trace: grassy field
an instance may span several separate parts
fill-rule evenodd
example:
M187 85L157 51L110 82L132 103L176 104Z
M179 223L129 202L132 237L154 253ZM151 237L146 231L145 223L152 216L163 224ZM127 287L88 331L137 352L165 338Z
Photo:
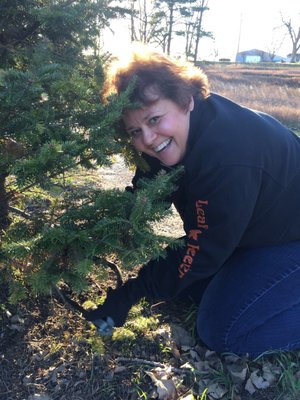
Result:
M225 65L219 64L209 65L210 64L201 66L208 76L211 83L211 90L215 92L230 98L240 104L269 114L273 116L289 127L300 132L300 65L293 65L275 64L272 68L266 64L263 68L259 64L249 65Z
M151 400L300 400L300 352L264 354L254 360L229 354L215 354L196 341L194 330L194 323L197 311L194 306L180 303L164 304L148 304L144 301L133 308L125 327L115 330L113 337L100 338L92 325L83 320L81 316L55 298L30 298L16 306L7 303L7 288L0 283L0 400ZM211 80L211 89L246 106L269 113L300 134L300 66L266 66L210 65L202 65ZM100 181L104 188L130 183L132 172L125 169L124 164L116 163L111 169L107 168L90 177L81 177L83 186L89 179L92 184ZM115 276L110 271L99 282L95 276L91 276L90 290L74 298L81 304L86 300L98 303L104 298L107 285L115 286ZM170 222L167 234L181 228L178 219Z

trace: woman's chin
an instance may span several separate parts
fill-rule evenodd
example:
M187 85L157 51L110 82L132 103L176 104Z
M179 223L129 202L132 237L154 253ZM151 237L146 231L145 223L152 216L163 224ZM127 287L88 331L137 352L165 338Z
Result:
M183 158L183 153L184 153L174 141L172 141L171 145L160 153L158 153L157 157L161 162L163 164L170 167L175 165L179 163Z
M163 164L169 167L171 167L179 163L182 159L182 157L176 154L168 154L163 156L157 157L160 161Z

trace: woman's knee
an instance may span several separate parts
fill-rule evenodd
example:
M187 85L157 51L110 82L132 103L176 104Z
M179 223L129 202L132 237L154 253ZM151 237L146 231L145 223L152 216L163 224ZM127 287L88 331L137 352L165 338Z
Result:
M220 315L218 310L211 308L199 307L197 321L197 331L200 339L210 349L221 353L226 352L234 353L238 355L248 355L251 357L255 357L267 351L282 351L300 349L300 302L276 314L265 314L264 319L255 318L256 312L252 312L251 307L247 307L247 312L239 313L238 317L233 315Z
M299 264L300 250L299 243L288 245L242 252L238 253L228 261L212 280L205 291L198 310L197 329L200 339L210 348L219 352L254 353L266 350L270 347L275 348L286 348L299 339L300 335L300 297L299 293L300 279L300 268Z
M198 311L197 322L197 332L199 337L204 344L210 349L219 352L224 352L228 351L226 347L224 332L223 319L222 320L218 314L219 313L215 313L210 309L205 308L200 306Z

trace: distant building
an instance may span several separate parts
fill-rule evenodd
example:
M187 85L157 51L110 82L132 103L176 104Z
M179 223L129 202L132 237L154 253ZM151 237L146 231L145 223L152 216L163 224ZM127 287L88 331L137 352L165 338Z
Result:
M253 50L249 50L237 53L236 58L236 62L243 63L250 63L271 62L286 62L287 60L286 58L257 49L251 49Z

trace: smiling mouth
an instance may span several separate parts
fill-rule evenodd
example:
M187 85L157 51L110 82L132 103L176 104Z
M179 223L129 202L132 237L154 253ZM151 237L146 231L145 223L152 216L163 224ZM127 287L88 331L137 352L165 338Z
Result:
M170 138L168 139L163 142L158 146L154 148L154 150L157 154L158 153L162 151L172 142L172 138Z

